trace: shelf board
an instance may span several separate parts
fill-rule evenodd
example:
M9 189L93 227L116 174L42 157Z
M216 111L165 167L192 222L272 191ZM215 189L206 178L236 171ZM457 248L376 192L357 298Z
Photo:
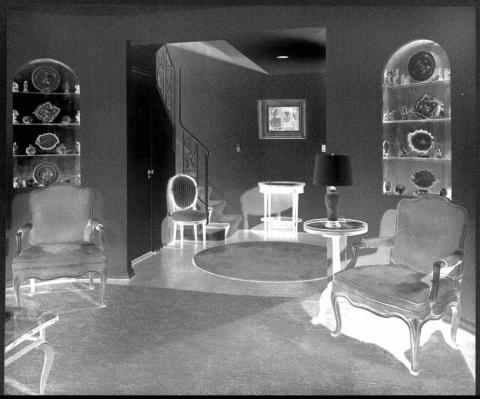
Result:
M47 96L64 95L62 96L69 95L80 95L80 93L74 92L61 93L57 92L50 93L42 92L28 92L12 91L13 94L18 95L16 94L27 95L42 95Z
M383 121L383 124L406 123L416 123L421 122L419 123L434 122L447 122L451 121L451 118L428 118L427 119L423 119L403 120Z
M405 83L403 84L383 84L384 89L385 88L396 88L421 87L426 85L437 84L445 84L450 83L450 79L446 80L440 80L424 82Z
M424 162L431 161L440 162L451 161L451 159L449 158L443 158L423 157L396 157L391 156L382 158L385 161L390 161L388 160L394 161L398 161L396 160L403 162L415 160L416 161Z
M21 157L56 157L75 156L80 156L80 153L77 153L73 154L43 154L25 155L13 155L14 158Z
M28 124L22 123L14 123L11 125L16 126L80 126L80 123L32 123Z

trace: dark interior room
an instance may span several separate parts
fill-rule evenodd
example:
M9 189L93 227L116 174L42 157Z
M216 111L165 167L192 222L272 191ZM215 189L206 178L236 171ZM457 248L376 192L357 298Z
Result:
M6 1L2 9L3 82L2 117L5 133L0 141L2 152L3 287L5 308L3 393L15 395L136 395L333 395L476 394L475 370L478 150L478 8L474 1L407 1L401 5L386 1L206 1L190 2L123 0L101 1Z

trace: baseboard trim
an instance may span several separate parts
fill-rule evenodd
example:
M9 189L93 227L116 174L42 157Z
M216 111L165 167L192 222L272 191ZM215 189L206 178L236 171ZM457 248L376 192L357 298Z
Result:
M151 251L148 252L136 258L131 261L131 265L132 267L146 259L150 258L154 253Z

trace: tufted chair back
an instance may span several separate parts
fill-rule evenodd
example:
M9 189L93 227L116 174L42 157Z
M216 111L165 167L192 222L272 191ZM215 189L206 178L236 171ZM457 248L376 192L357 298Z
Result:
M399 202L397 208L397 225L394 243L391 254L391 262L404 265L423 273L431 273L433 262L446 256L457 249L462 249L466 232L467 218L467 213L464 208L451 203L447 198L436 195L423 195L414 199L404 199Z
M50 185L43 189L39 189L31 193L29 200L29 204L31 220L33 227L30 233L30 242L32 246L41 243L51 243L83 241L88 222L92 214L93 196L91 189L84 187L78 187L67 184Z

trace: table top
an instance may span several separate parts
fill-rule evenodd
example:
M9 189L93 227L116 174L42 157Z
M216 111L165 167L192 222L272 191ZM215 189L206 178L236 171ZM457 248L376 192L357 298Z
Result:
M54 323L58 320L58 316L53 312L14 307L5 307L5 318L4 322L5 328L5 352L15 347L19 343L23 341L26 337L34 334L39 331L40 328L46 327Z
M327 236L349 236L362 234L368 232L368 224L362 221L351 219L339 219L340 227L326 227L327 218L321 218L319 219L314 219L305 221L303 226L306 233L317 234Z
M303 192L303 187L304 189L305 183L303 182L289 181L265 181L261 182L257 182L260 188L260 192L273 192L277 193L290 192L294 191Z

